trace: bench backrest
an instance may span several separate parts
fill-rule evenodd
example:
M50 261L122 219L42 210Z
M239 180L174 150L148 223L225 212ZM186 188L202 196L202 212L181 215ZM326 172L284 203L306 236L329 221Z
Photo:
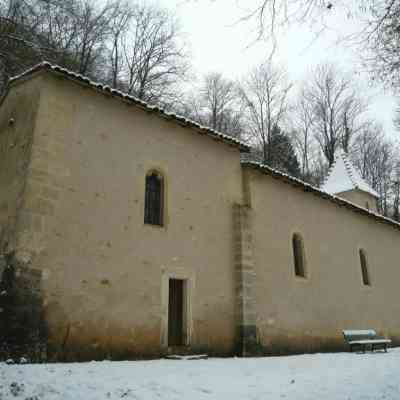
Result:
M374 339L377 335L375 330L369 329L371 330L343 330L343 335L346 341L350 341L365 340Z

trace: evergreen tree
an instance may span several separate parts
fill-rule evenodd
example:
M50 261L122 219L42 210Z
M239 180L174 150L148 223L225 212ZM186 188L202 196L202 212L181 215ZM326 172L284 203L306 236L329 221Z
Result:
M272 130L271 139L268 145L270 148L268 153L270 154L270 158L268 161L268 165L272 167L288 174L296 177L300 176L300 166L293 146L290 139L286 133L282 131L278 125L275 125Z
M268 165L270 167L295 177L301 177L300 165L297 158L295 151L290 139L286 133L285 134L277 124L272 129L269 143L266 143L266 149L264 149L260 146L254 147L248 155L243 155L244 159L257 162ZM264 161L264 154L268 154L269 158Z

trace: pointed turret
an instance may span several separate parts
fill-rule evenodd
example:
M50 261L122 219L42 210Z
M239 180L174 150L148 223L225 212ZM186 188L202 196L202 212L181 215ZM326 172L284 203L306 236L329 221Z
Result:
M341 151L336 154L335 160L330 169L327 177L321 188L321 190L333 195L343 198L371 211L377 212L377 200L379 197L378 193L365 181L354 167L348 158L347 154L343 151Z

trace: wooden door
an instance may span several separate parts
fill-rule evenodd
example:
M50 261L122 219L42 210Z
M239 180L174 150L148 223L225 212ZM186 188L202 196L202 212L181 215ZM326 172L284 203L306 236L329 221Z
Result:
M180 346L184 344L183 341L183 322L184 300L184 281L180 279L169 279L169 303L168 326L168 346Z

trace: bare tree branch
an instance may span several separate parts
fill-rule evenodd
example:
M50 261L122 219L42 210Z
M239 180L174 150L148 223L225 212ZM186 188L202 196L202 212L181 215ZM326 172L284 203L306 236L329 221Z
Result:
M176 83L184 79L188 71L187 54L181 40L177 21L165 10L149 5L140 4L133 7L130 24L130 28L122 40L122 48L125 65L124 73L127 84L127 91L142 99L149 101L166 102L170 101L173 96L172 89Z
M329 166L333 163L336 149L341 146L345 151L349 151L352 137L354 137L362 127L362 122L361 117L366 110L366 105L357 94L355 87L351 80L343 76L333 65L328 64L324 64L317 67L312 73L312 77L305 85L303 93L303 100L310 105L312 114L312 128L313 134L326 158Z
M261 147L263 154L263 162L268 164L271 159L271 142L273 129L278 126L287 114L288 106L288 94L292 86L291 84L287 82L286 71L273 66L270 62L268 62L254 68L242 82L240 92L246 107L248 132L252 139Z

